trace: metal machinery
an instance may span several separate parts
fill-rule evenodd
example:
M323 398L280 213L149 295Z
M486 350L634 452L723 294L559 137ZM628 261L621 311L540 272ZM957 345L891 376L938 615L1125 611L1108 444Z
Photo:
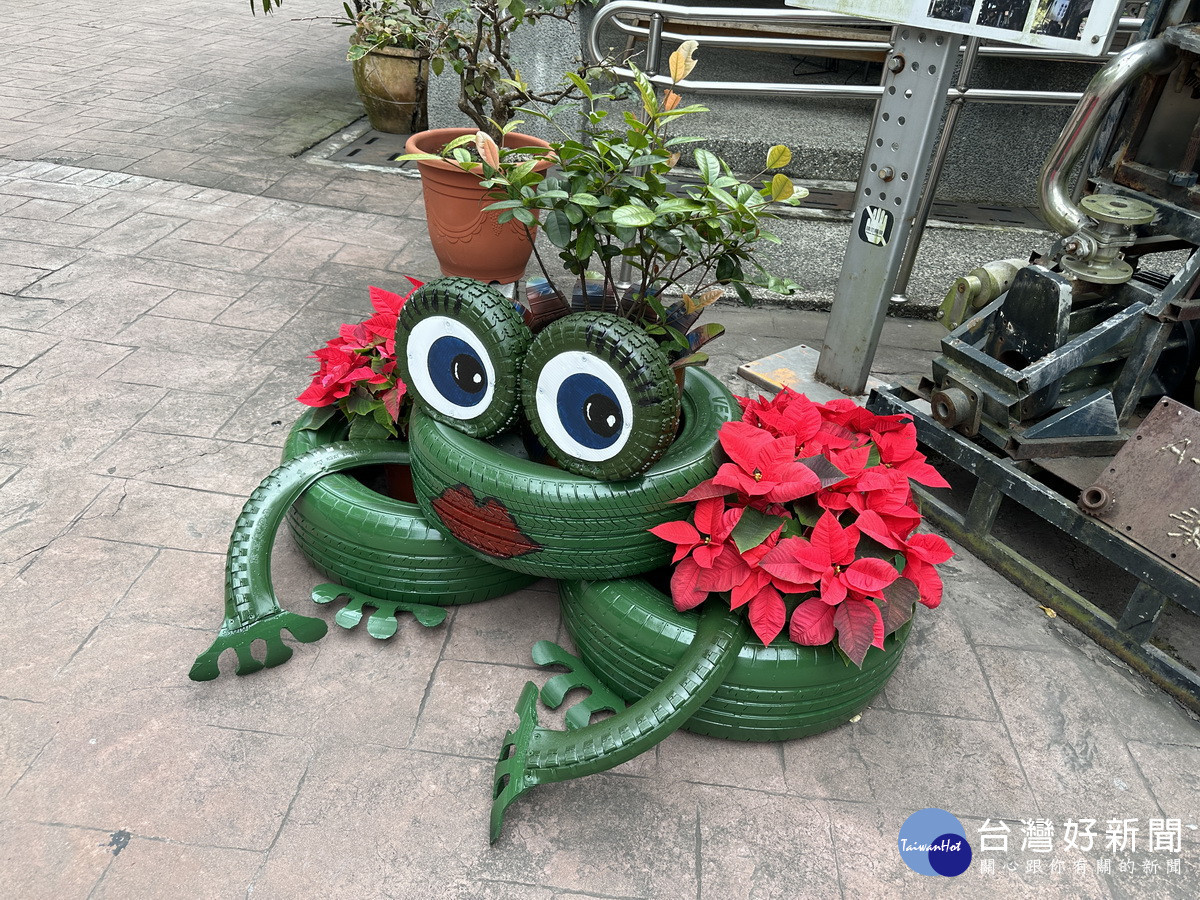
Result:
M1200 626L1200 417L1197 385L1200 266L1200 1L1152 4L1140 41L1113 58L1093 79L1042 168L1040 190L1044 218L1061 236L1020 268L1011 261L991 263L958 280L942 308L941 319L952 329L920 387L877 390L870 402L872 410L913 412L922 441L975 479L969 505L959 510L931 496L929 516L972 550L1193 708L1200 709ZM1136 586L1120 608L1091 599L1059 580L995 527L1005 497L1047 521L1130 574ZM1068 176L1086 156L1085 196L1073 199ZM1166 617L1173 621L1169 645L1155 630Z

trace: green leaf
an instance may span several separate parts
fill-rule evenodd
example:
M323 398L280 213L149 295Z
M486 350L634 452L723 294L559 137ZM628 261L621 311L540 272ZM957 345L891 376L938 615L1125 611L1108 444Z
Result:
M644 206L629 204L612 210L612 220L615 225L635 228L648 226L654 223L657 217L654 211Z
M364 441L385 440L390 436L387 429L375 419L373 416L355 416L351 423L348 436L350 441Z
M313 409L307 416L306 423L298 430L318 430L324 426L338 411L337 406L328 406Z
M804 527L813 527L821 517L823 510L819 505L815 494L792 501L790 508L798 520Z
M590 229L583 229L579 234L575 242L574 253L577 259L583 260L590 258L595 251L597 246L594 232Z
M752 508L748 507L744 511L731 536L741 554L760 545L777 529L786 524L787 518L780 516L766 514Z
M788 165L792 159L792 154L789 148L783 145L774 145L768 151L765 168L770 169L782 168Z
M710 183L720 177L720 163L717 157L709 151L702 149L697 149L694 154L698 169L703 180Z
M544 232L553 245L561 249L565 249L570 245L572 238L571 224L566 215L560 210L555 209L549 212L544 218L542 225Z

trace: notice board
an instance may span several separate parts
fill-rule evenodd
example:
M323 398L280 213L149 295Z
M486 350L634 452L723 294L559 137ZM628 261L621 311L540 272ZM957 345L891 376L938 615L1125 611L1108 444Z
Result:
M837 12L849 15L1021 45L1068 51L1095 56L1104 52L1123 0L785 0L787 6Z

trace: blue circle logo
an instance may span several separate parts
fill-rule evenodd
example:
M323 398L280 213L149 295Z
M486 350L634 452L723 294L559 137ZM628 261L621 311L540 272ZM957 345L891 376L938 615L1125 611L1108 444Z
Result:
M900 856L907 866L917 873L930 876L955 877L968 869L972 859L972 850L960 821L949 812L936 808L928 808L917 811L907 818L899 832L898 845Z

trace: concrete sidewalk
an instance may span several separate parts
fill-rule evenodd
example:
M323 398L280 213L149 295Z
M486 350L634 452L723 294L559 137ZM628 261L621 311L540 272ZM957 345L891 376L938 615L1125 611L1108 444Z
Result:
M323 24L251 17L244 6L173 9L127 0L97 8L70 0L51 34L36 22L8 22L0 37L0 443L0 894L13 898L274 897L418 898L1103 897L1191 898L1200 895L1200 729L1192 717L965 552L947 565L943 607L919 615L907 654L886 690L858 721L823 736L777 745L742 745L680 733L614 772L536 790L511 809L500 842L487 846L491 767L523 682L547 678L528 658L536 639L566 640L550 581L499 600L452 610L444 626L426 630L407 619L390 642L337 628L279 669L197 685L186 673L221 621L225 544L244 499L274 464L312 366L306 355L367 310L366 286L436 276L414 180L315 166L291 155L359 117L341 55L345 33ZM819 347L826 317L810 311L725 309L714 315L732 334L715 345L714 371L733 386L736 364L804 342ZM896 852L900 824L924 806L958 815L977 858L956 880L912 873ZM938 339L931 323L889 319L877 369L886 378L925 372ZM283 536L274 551L274 585L288 609L333 618L304 598L320 577ZM1071 843L1068 823L1091 819L1095 838ZM1053 822L1048 853L1028 823ZM318 3L297 2L289 15L331 14Z

